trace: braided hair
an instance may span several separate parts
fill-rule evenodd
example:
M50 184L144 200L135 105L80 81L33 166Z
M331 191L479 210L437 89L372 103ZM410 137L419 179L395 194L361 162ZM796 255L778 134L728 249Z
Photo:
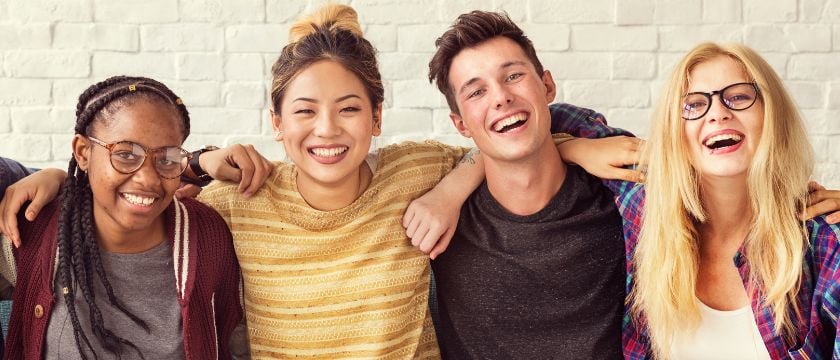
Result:
M123 346L131 347L143 356L133 343L115 334L104 326L102 314L95 301L94 278L98 278L105 289L110 304L115 307L148 332L148 325L141 319L129 311L118 301L108 280L100 258L99 248L93 223L92 192L87 173L78 166L74 156L69 162L67 179L63 185L57 237L58 257L58 277L69 316L71 320L76 344L82 359L88 359L83 348L83 343L98 360L98 355L94 352L88 336L81 327L75 304L77 290L81 291L83 298L89 309L91 329L106 350L116 354L122 353ZM182 121L183 141L189 133L189 114L181 100L166 86L155 80L139 77L115 76L91 86L80 95L76 111L75 134L89 136L93 122L109 122L112 115L132 102L141 99L161 101L176 108Z

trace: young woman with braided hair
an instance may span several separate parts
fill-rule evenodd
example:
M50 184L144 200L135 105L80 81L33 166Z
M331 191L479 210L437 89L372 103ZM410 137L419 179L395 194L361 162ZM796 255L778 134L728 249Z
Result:
M190 124L187 110L178 97L163 84L148 78L117 76L91 86L79 98L72 157L60 196L42 210L34 221L20 221L22 245L13 251L16 274L13 308L4 359L91 359L118 357L122 359L193 359L230 358L229 338L243 315L239 298L239 271L229 230L217 213L193 200L173 201L180 177L191 155L180 147L189 133Z

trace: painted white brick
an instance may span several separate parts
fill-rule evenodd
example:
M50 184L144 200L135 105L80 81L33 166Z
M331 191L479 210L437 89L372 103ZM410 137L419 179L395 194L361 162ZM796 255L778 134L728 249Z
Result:
M836 0L828 0L828 2L825 6L822 13L823 15L821 21L825 23L830 23L835 24L840 22L840 1Z
M224 87L223 93L224 103L224 107L237 108L249 108L262 109L265 105L265 99L267 91L265 87L262 83L227 83Z
M11 123L9 111L9 108L0 107L0 133L6 133L11 132Z
M823 163L815 165L815 179L827 188L832 189L840 188L840 165L833 163ZM833 147L833 151L837 151L837 141Z
M109 22L117 20L121 23L170 23L178 21L179 16L176 2L169 0L120 1L104 0L94 0L94 21Z
M651 109L613 108L606 114L609 126L620 128L629 131L638 137L646 138L649 132L652 113Z
M644 25L652 23L653 21L655 9L655 0L637 0L635 1L616 1L616 14L615 18L616 24L623 25Z
M2 1L0 1L0 22L4 22L8 20L10 18L9 15L9 9L8 11L9 6L8 2Z
M840 50L840 25L836 25L834 26L833 37L833 50Z
M96 82L104 79L104 77L91 80L87 79L60 79L54 80L52 86L53 102L54 106L75 108L78 102L78 98L83 91Z
M383 77L393 80L402 80L423 78L428 72L428 61L431 59L432 53L384 53L379 55L380 72Z
M183 101L190 112L194 107L210 107L220 105L221 86L219 82L213 81L167 81L166 85L170 87Z
M559 81L571 79L575 80L582 79L609 79L611 70L611 60L608 53L576 52L565 52L563 53L548 53L540 54L540 59L543 65L544 69L551 71L555 81Z
M702 0L656 0L654 11L654 21L659 24L677 24L684 25L702 23Z
M307 0L266 0L266 19L268 23L279 23L294 21L300 14L304 14L307 8L309 1Z
M614 53L612 57L612 77L615 79L650 79L654 77L656 73L656 58L653 54L647 53Z
M402 108L418 108L437 107L442 106L441 102L445 102L439 94L436 87L423 80L407 80L403 81L393 81L393 95L394 106Z
M174 55L167 53L138 53L134 54L110 52L97 52L93 54L92 67L92 72L95 77L104 78L116 75L139 75L154 78L161 81L175 78L175 60Z
M195 107L190 109L191 115L191 132L195 134L259 134L261 129L260 122L260 110L254 109L237 109L215 108ZM220 129L224 129L223 133Z
M826 110L822 109L800 109L804 126L807 134L811 136L818 135L825 135L827 131L826 118Z
M265 19L265 9L263 0L180 0L180 12L182 21L221 22L263 22Z
M784 27L768 25L763 25L747 26L745 33L745 42L756 50L761 51L802 52L826 52L831 50L831 28L827 25L812 25L790 24Z
M32 107L34 108L12 108L11 115L12 128L15 133L28 134L73 134L75 123L75 108L68 108Z
M570 45L570 35L571 31L569 26L560 24L534 24L529 23L521 25L524 32L532 41L535 48L539 51L561 51L568 50Z
M506 12L513 21L520 25L525 21L528 16L528 7L524 5L522 0L494 0L494 11L501 11ZM452 13L449 20L444 21L447 23L452 23L458 14Z
M840 54L833 53L831 54L796 54L792 55L788 63L787 70L787 79L806 80L818 80L835 79L840 78L840 67L836 66L840 63Z
M91 0L64 0L60 1L50 0L14 0L9 2L9 6L8 10L12 18L22 22L61 21L90 21L92 18L92 11Z
M21 162L42 161L46 161L51 160L50 152L44 150L51 148L50 135L11 134L0 134L0 154L12 157L16 160Z
M217 132L213 134L203 134L195 133L193 130L182 146L185 149L189 151L193 151L205 146L206 145L213 145L223 147L227 145L225 140L227 136ZM194 118L191 127L195 122Z
M572 26L571 37L571 48L576 51L603 51L607 50L620 51L649 51L657 49L657 37L656 28L649 26L624 26L602 25L577 25Z
M532 22L555 23L611 23L615 18L615 0L591 0L587 1L571 0L530 0L528 3Z
M22 25L6 24L0 24L0 49L26 49L49 48L51 41L50 26L46 23L41 24L26 24Z
M178 55L176 68L177 72L177 78L181 80L223 80L223 60L221 55L217 54L193 53L184 54Z
M213 51L221 49L223 42L223 33L221 28L212 25L200 24L175 24L171 25L158 25L142 26L140 31L141 37L141 42L143 51Z
M445 23L452 23L458 15L470 12L475 10L490 11L494 10L493 0L441 0L438 6L438 19ZM520 6L525 5L520 3Z
M782 79L787 79L787 65L790 59L790 55L787 53L775 53L765 52L760 55L766 60Z
M792 22L797 20L797 0L743 0L744 16L744 21L754 23L779 22Z
M702 18L704 23L736 23L741 21L742 5L741 0L703 0L703 7Z
M840 83L834 79L829 79L834 81L830 82L828 86L828 108L836 109L840 109Z
M26 50L22 51L10 51L6 53L5 61L8 74L13 77L43 78L58 77L68 77L81 78L89 76L90 72L90 54L86 52L72 51L44 50Z
M397 35L398 33L396 25L368 25L364 31L365 38L381 53L397 51L398 48L397 43Z
M631 81L566 81L564 85L565 102L594 109L600 112L604 112L608 108L612 107L633 108L644 108L650 106L650 88L648 83L644 81Z
M826 118L825 116L826 124L826 134L840 135L840 110L835 110L833 109L826 112ZM835 155L840 153L840 152L836 152Z
M823 10L826 5L826 0L812 0L808 1L800 1L800 13L799 20L802 22L810 22L808 23L818 22L822 19L823 15Z
M824 83L820 82L788 81L784 84L800 109L818 109L824 107L827 98Z
M457 130L451 120L450 115L451 111L448 107L442 108L434 109L432 115L433 133L440 134L459 134ZM445 100L442 101L445 103Z
M676 26L664 26L659 28L660 44L660 51L686 52L700 43L705 41L722 42L741 42L743 37L741 27L736 25L701 25L688 28Z
M54 32L53 47L60 49L79 49L102 50L125 51L137 51L139 48L139 38L137 25L101 24L79 23L59 23L55 25Z
M52 167L57 167L66 170L69 161L72 156L72 143L73 137L72 132L66 132L68 133L58 134L50 136L52 146L51 151L51 160L48 165L39 167L39 168Z
M269 75L269 71L263 71L263 57L258 54L230 54L224 58L225 62L224 65L225 79L229 81L256 81L254 80L264 81Z
M398 24L425 23L432 19L437 18L437 0L432 0L357 0L353 2L353 6L359 15L359 19L362 23L383 24Z
M433 131L432 110L428 109L391 109L383 111L382 136L388 136L415 133L426 134Z
M829 148L829 136L810 136L809 141L811 144L814 151L815 159L817 163L830 161L828 154Z
M267 52L275 55L275 57L279 55L283 47L287 44L289 25L242 25L240 26L230 26L226 28L225 39L225 44L227 52Z
M442 35L449 25L443 24L426 24L422 25L407 25L399 26L398 31L398 49L403 52L419 52L434 53L436 49L435 44L436 39Z
M48 105L51 101L51 85L49 80L23 79L0 79L0 105L17 106Z

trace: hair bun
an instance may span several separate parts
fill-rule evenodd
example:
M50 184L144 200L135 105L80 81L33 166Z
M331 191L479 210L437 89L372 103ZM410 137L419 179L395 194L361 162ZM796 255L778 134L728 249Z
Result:
M297 42L306 36L322 30L326 30L330 32L336 32L342 30L348 31L360 38L364 36L358 21L357 12L350 6L338 4L330 4L322 7L312 14L302 16L296 21L292 25L289 31L289 41L292 43Z

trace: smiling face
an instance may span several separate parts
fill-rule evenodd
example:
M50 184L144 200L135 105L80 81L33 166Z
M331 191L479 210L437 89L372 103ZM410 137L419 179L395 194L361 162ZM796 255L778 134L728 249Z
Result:
M684 121L685 139L689 147L692 165L704 177L723 177L746 176L761 137L764 120L764 104L760 98L749 108L738 111L729 109L721 103L719 95L714 95L708 112L704 116L696 120ZM736 83L747 83L751 81L740 64L728 56L719 56L698 64L689 73L689 87L686 93L697 92L710 92L719 90Z
M453 123L464 136L473 138L478 148L489 158L504 161L514 161L527 157L551 140L549 104L555 97L555 85L549 71L539 74L520 46L510 39L500 36L485 41L476 46L464 49L453 58L449 71L449 79L460 114L450 114Z
M298 181L312 181L320 184L335 185L357 176L360 168L369 151L372 137L381 134L379 124L374 122L374 117L381 120L381 104L374 109L361 80L337 62L325 60L314 63L303 70L290 82L282 99L280 113L273 113L272 120L276 130L282 131L281 137L287 154L298 168Z
M155 170L151 155L135 173L123 174L115 170L111 163L109 151L105 148L80 135L76 135L73 142L74 152L80 168L87 171L93 195L93 211L98 231L110 234L149 231L154 223L161 220L161 215L171 202L175 191L179 187L180 179L162 179ZM178 112L173 106L162 101L141 98L129 100L104 121L98 119L93 121L89 135L108 143L120 141L131 141L150 149L168 146L181 146L183 136L182 121Z

